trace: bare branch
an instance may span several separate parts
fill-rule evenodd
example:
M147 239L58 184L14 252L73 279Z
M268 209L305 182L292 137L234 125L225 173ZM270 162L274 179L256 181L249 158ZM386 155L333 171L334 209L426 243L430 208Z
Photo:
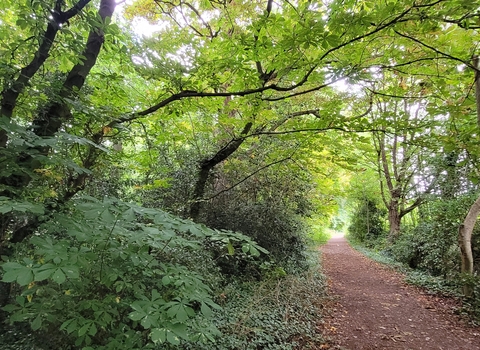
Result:
M204 21L201 15L197 9L194 6L187 2L183 3L192 10L196 15L205 27L209 30L210 36L212 38L216 37L211 27L208 23Z

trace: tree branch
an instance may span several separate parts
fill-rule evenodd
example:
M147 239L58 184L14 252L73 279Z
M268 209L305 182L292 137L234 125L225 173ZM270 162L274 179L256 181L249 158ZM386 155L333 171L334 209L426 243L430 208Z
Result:
M361 40L379 32L393 24L397 23L412 10L416 6L414 5L401 13L392 20L378 26L373 30L363 35L358 36L328 50L320 57L320 61L327 57L330 54L336 51L357 41Z
M226 189L222 190L218 192L212 196L204 200L206 201L210 200L226 192L231 190L244 182L261 171L279 163L292 159L290 155L289 157L284 158L274 162L268 164L258 169L240 181L236 183L230 187Z
M417 43L422 46L427 48L433 51L438 54L448 58L452 60L460 62L473 69L477 72L479 70L475 67L469 62L456 57L441 51L436 48L421 41L420 40L406 34L404 34L396 30L394 30L395 33L400 36L410 40Z
M48 23L47 28L39 42L40 44L32 60L28 65L21 69L18 77L12 85L1 93L0 108L0 115L10 119L16 106L18 98L31 78L35 75L48 57L54 41L58 32L62 25L81 11L91 0L81 0L66 12L60 12L61 1L57 1L55 5L55 11L52 12L52 18ZM6 132L0 129L0 147L5 147L8 139Z
M70 109L63 99L71 97L78 90L82 88L88 75L95 64L99 55L104 42L104 32L99 28L93 28L89 34L85 48L82 54L85 58L71 69L65 81L59 94L61 100L52 102L43 113L40 113L34 120L32 124L35 133L40 136L51 136L60 129L61 125L67 121L70 117ZM108 17L112 16L116 6L115 0L101 0L98 14L103 22Z
M230 141L213 156L200 162L200 166L195 185L193 196L194 200L190 207L190 218L195 221L199 216L201 208L201 198L204 196L206 184L211 172L214 167L226 159L238 149L245 140L245 137L238 137L240 138L235 138ZM244 127L240 135L247 135L253 124L252 122L248 122Z

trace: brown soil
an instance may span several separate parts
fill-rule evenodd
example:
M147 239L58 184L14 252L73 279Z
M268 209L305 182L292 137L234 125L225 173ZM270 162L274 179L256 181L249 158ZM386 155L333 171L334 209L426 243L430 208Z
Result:
M454 313L458 306L457 302L453 299L430 295L418 288L405 284L402 275L386 267L367 258L350 247L344 238L333 238L322 249L324 271L329 281L329 290L333 302L328 308L330 315L326 316L323 327L325 335L331 339L331 344L322 346L325 349L417 349L473 350L480 349L480 328L469 327Z

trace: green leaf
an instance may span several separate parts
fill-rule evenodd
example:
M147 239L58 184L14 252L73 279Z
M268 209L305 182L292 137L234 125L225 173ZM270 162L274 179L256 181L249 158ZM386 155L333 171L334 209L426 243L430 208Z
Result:
M136 220L136 218L134 210L131 208L129 208L129 209L122 213L122 219L128 222L132 222Z
M3 310L9 313L13 313L15 311L21 310L21 308L19 306L11 304L7 304L7 305L1 308Z
M130 313L129 316L130 319L134 321L138 321L142 319L147 316L147 315L144 310L138 310L140 311L135 311Z
M210 318L212 316L212 312L211 308L204 303L202 303L201 306L201 311L204 316L208 318Z
M231 241L229 239L227 246L228 254L232 256L234 255L235 251L235 250Z
M79 337L86 335L91 325L90 321L89 323L84 324L78 331L78 336L81 336Z
M255 248L256 247L250 246L250 253L251 255L256 257L260 256L260 252Z
M13 210L13 208L11 204L3 203L1 204L0 205L0 212L1 214L5 214Z
M32 271L30 268L26 268L20 271L19 270L19 274L17 278L17 283L23 286L30 284L34 280L34 276Z
M42 320L41 320L40 316L37 316L31 323L31 329L35 331L41 328L42 324Z
M172 332L173 332L178 336L186 340L190 339L189 338L188 332L188 328L186 324L182 323L177 323L170 325L170 328Z
M153 342L165 343L164 342L166 341L167 335L166 337L167 331L167 330L163 328L162 329L156 328L151 331L150 336Z
M9 262L2 264L2 267L5 272L4 273L2 279L3 282L7 282L7 283L16 281L18 277L26 267L25 266L15 262Z
M44 265L43 265L39 268L33 270L34 274L34 280L37 281L42 281L47 279L55 272L57 268L55 265L51 264L46 264Z
M20 203L15 203L14 206L14 210L22 212L30 212L36 214L43 215L44 213L44 209L43 205L27 202L24 202Z
M53 281L54 281L59 284L61 284L66 281L66 277L64 273L61 268L58 268L54 273L52 276Z
M92 322L91 325L90 330L89 328L88 334L91 336L95 336L97 332L97 328L95 324L95 323Z
M101 215L101 219L103 220L106 225L110 225L115 223L117 219L110 211L111 210L107 209L103 211Z
M59 329L61 330L65 330L71 323L75 321L74 319L70 319L68 320L63 322L60 327Z
M78 279L80 274L79 267L77 266L71 265L73 266L63 267L62 266L62 270L66 277L70 279Z
M78 321L75 319L72 320L72 321L66 328L67 333L70 334L77 330L78 328Z
M167 315L172 318L174 318L179 322L184 322L194 315L194 312L192 308L185 304L181 302L172 302L170 307L167 311Z
M142 318L141 322L140 323L145 329L149 329L152 325L152 322L153 320L151 316L147 315L146 317Z
M162 277L162 283L164 286L168 286L172 281L172 280L171 276L166 275Z
M172 332L171 331L167 331L167 340L170 344L174 345L178 345L180 344L180 340L178 336Z

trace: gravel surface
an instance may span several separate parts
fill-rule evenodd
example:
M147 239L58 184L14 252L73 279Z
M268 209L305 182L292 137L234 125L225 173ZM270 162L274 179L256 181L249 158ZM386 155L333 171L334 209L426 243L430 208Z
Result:
M457 302L453 299L430 295L418 288L403 283L403 275L369 259L350 247L344 237L332 239L321 248L324 271L329 281L329 292L332 297L331 305L327 306L328 314L323 325L325 335L331 339L331 343L323 349L410 349L414 350L425 349L451 350L464 349L473 350L480 349L480 327L472 328L465 324L454 313L458 306Z

